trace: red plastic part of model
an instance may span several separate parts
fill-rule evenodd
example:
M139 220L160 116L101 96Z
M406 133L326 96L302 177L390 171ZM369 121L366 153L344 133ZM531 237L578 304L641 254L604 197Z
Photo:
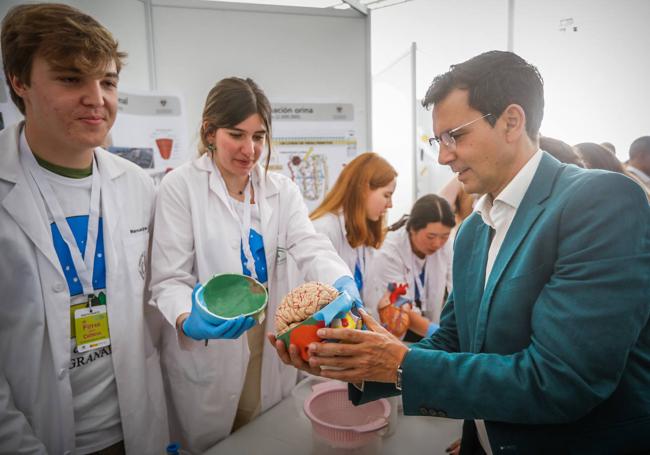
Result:
M391 292L389 299L390 299L391 304L395 304L400 297L406 294L408 286L408 284L404 283L399 284L395 283L388 284L388 288Z
M308 348L309 344L313 342L319 342L323 339L316 335L316 331L320 328L325 327L324 321L319 321L313 325L307 325L297 326L290 334L290 344L294 344L298 347L301 358L306 362L309 360Z

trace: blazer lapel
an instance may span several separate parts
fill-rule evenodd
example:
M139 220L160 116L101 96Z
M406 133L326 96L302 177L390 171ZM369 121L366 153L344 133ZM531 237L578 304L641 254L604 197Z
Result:
M234 219L238 219L238 215L234 210L229 200L229 197L226 191L225 185L220 181L221 177L212 162L210 154L206 153L197 160L193 162L193 165L199 169L208 172L208 186L210 191L215 194L224 206L231 214Z
M261 227L263 237L265 254L267 265L268 275L270 284L270 278L274 276L276 264L278 231L279 223L277 219L280 208L278 199L279 191L270 177L266 174L262 168L258 166L255 170L255 174L258 185L259 193L256 198L256 203L259 204ZM291 220L285 220L287 223Z
M543 204L552 192L557 174L561 167L559 162L544 152L536 173L517 211L496 258L482 297L478 317L476 335L473 352L480 352L485 340L487 321L494 291L514 255L518 250L526 236L545 208Z
M36 247L48 260L60 274L62 280L64 277L53 244L45 206L40 195L34 195L27 179L32 177L24 172L20 161L19 140L23 123L7 128L7 134L3 136L3 140L0 148L5 154L0 171L0 179L15 183L13 187L1 202L3 206L29 238Z
M45 256L60 273L63 278L59 261L54 248L49 226L47 215L42 201L36 201L28 184L24 179L20 180L16 184L12 190L2 202L3 206L34 244L39 251Z
M118 178L125 172L118 167L106 156L109 152L97 149L95 153L97 160L99 170L101 174L101 213L104 230L104 239L105 249L107 253L105 256L107 270L121 270L117 265L119 248L123 246L115 243L124 241L124 236L119 234L118 230L120 225L122 211L119 206L120 202L115 194L113 190L116 185L112 182ZM109 274L114 277L117 274Z
M480 302L483 298L485 286L485 277L488 254L492 236L492 229L479 218L477 222L475 237L476 241L475 246L472 251L472 255L467 268L468 272L466 283L467 301L472 302ZM476 326L478 329L479 323L482 319L481 316L482 304L478 309L477 313L470 312L474 320L469 322L468 327ZM475 348L477 337L479 330L474 330L471 340L470 352L476 352Z

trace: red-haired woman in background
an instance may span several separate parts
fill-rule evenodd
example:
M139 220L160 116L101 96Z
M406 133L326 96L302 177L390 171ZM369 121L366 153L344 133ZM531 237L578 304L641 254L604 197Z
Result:
M310 215L316 231L324 234L329 238L337 252L354 273L355 283L361 294L364 287L365 274L371 260L373 251L382 245L385 235L385 213L392 205L392 196L395 191L397 172L387 161L375 153L368 152L360 155L348 163L340 174L334 186L328 193L320 205Z

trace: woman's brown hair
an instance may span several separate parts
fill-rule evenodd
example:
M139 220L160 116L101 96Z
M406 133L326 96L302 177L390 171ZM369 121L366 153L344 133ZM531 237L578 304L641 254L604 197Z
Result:
M344 216L347 239L351 247L355 248L362 245L379 248L383 242L385 234L384 225L384 215L377 221L368 220L366 212L366 202L369 192L388 185L397 177L397 172L387 161L375 153L367 152L356 157L345 166L339 176L334 186L327 194L322 202L309 216L313 221L329 213L337 214L342 211Z
M608 150L599 144L588 142L577 144L574 146L580 156L588 169L600 169L625 174L625 170L621 162Z
M221 80L211 89L207 96L202 116L202 122L200 132L199 154L202 155L208 152L208 144L207 136L213 133L220 128L232 128L244 121L252 115L259 114L266 130L267 154L265 168L268 169L271 152L271 123L272 111L270 102L262 90L251 78L244 79L236 77L229 77Z
M33 60L37 55L56 68L75 69L86 75L101 72L106 65L114 61L118 75L127 54L118 50L118 44L110 32L95 19L75 8L62 4L41 3L20 5L11 8L2 21L1 43L4 71L12 99L22 114L26 114L24 100L14 91L10 78L15 77L29 87Z

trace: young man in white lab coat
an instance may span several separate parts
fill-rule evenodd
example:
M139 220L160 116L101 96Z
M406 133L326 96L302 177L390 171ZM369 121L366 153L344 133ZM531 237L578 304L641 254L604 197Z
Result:
M65 5L35 4L12 7L2 22L2 50L5 72L13 99L26 120L0 132L0 248L4 260L0 277L0 453L163 454L168 433L158 354L145 316L144 297L148 235L155 193L149 177L134 165L99 148L115 120L117 108L117 80L124 56L111 34L91 17Z

